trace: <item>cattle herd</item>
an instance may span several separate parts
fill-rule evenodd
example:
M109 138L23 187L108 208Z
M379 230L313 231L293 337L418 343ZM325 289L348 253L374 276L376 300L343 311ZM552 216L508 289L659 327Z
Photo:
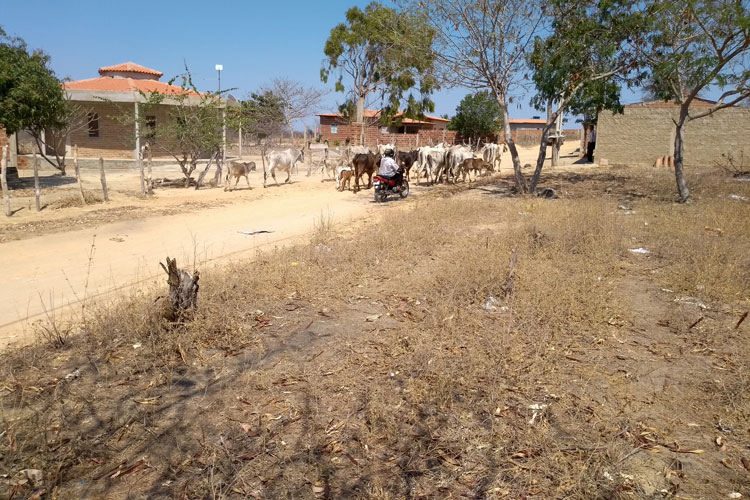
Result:
M424 179L431 184L443 182L456 183L459 177L463 180L474 178L497 171L500 166L501 154L508 149L503 145L488 143L479 148L463 145L451 145L443 143L433 146L428 146L409 151L397 151L395 146L390 144L378 145L375 151L365 146L350 146L341 151L325 151L325 157L320 163L321 175L335 178L337 190L341 191L352 188L354 192L359 191L364 176L367 175L367 189L372 188L372 178L377 173L381 159L386 150L393 149L396 153L395 159L404 170L406 178L411 180L412 172L418 184ZM305 162L304 150L291 148L281 151L269 152L264 159L264 188L269 174L277 185L276 170L284 171L288 174L285 182L290 182L291 173L297 162ZM230 162L226 177L228 188L230 176L235 179L234 188L243 176L250 187L247 174L256 168L255 162ZM350 188L352 178L354 186Z
M410 180L413 171L418 184L424 179L431 184L442 181L455 183L460 177L464 182L468 176L470 182L473 172L475 181L479 175L488 174L499 169L502 152L506 150L505 146L488 143L477 149L463 145L450 145L442 143L435 146L430 146L408 151L396 151L395 161L404 169L406 178ZM368 190L372 185L372 177L378 169L382 156L387 149L396 149L393 144L377 145L375 152L364 146L352 146L345 149L341 155L332 160L327 157L320 168L323 175L335 176L337 190L342 191L350 187L351 178L355 179L353 191L358 192L364 175L368 175L367 186Z

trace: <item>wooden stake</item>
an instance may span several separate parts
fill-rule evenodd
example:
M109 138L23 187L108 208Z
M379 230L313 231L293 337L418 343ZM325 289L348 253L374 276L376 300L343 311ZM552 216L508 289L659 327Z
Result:
M35 196L35 200L36 208L37 212L41 211L40 196L40 192L39 171L38 173L39 167L39 160L35 152L33 155L33 168L34 176Z
M145 179L143 160L143 147L139 150L137 162L140 175L140 193L143 197L146 194Z
M104 166L104 160L102 157L99 158L100 176L104 202L109 202L108 190L107 185Z
M82 204L85 206L86 204L82 183L79 166L78 161L78 146L74 144L74 169L79 189L80 196Z
M10 217L11 215L10 202L8 190L7 179L7 155L8 145L2 147L2 157L0 160L0 182L2 186L2 190L4 206L4 211L6 216Z

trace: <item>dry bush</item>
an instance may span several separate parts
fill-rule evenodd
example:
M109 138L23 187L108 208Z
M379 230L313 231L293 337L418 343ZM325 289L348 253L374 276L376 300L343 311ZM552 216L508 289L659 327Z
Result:
M83 207L84 205L81 200L79 192L62 196L49 203L47 207L51 209L59 209L75 207ZM84 196L87 205L102 203L103 199L97 194L88 190L84 190Z

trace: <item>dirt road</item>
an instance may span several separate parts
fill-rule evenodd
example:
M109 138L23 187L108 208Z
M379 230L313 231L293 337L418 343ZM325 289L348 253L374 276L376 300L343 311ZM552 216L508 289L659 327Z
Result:
M257 175L252 181L256 189L223 193L224 205L187 213L121 221L84 229L51 233L2 244L3 272L0 288L0 346L29 339L32 333L30 323L53 314L59 319L64 308L75 312L83 299L94 297L135 284L163 284L164 276L158 264L168 256L176 257L181 266L196 264L201 267L234 258L246 256L259 247L279 244L310 232L321 219L341 223L362 215L371 208L371 191L364 191L358 194L336 192L331 182L320 182L320 177L297 175L294 184L262 189ZM247 235L243 232L269 231L254 235Z
M332 181L322 182L320 175L305 176L306 168L302 167L300 173L293 176L292 184L262 189L262 174L257 172L250 175L251 190L244 189L228 192L218 189L158 189L154 197L144 200L133 196L138 189L138 177L133 170L108 173L108 181L114 190L110 204L36 212L23 207L32 203L17 196L12 200L20 209L14 217L0 221L0 229L15 232L13 238L0 244L3 272L0 278L0 347L33 339L33 322L53 320L63 324L80 315L82 302L89 299L106 300L112 292L125 290L134 285L164 287L164 275L158 264L167 256L176 257L179 265L203 268L234 258L248 257L258 248L283 244L313 231L316 221L343 223L361 217L374 208L370 189L357 194L336 192ZM45 191L47 197L77 196L75 183ZM98 176L84 171L84 188L93 192L98 188ZM155 171L155 177L180 178L175 166ZM536 150L521 150L522 162L533 161ZM509 175L510 158L506 155L503 171ZM417 197L424 188L412 184L412 191ZM574 162L571 145L566 163ZM268 231L252 235L242 233L255 231Z

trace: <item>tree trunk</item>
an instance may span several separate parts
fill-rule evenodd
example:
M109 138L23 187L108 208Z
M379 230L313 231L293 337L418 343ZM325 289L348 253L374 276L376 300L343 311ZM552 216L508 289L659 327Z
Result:
M78 186L81 202L85 207L86 203L84 192L82 185L82 181L78 161L78 147L76 144L74 147L74 168Z
M360 132L360 145L363 146L365 145L365 127L364 110L365 100L364 96L360 96L357 101L356 116L356 121L361 125Z
M104 165L104 161L102 157L99 158L100 170L100 178L102 189L104 202L109 202L108 190L106 180Z
M499 102L503 113L505 140L510 151L513 164L515 181L519 193L526 193L528 189L525 177L521 171L521 165L519 155L515 144L513 140L510 126L509 117L507 110L507 104L504 100Z
M0 159L0 183L2 187L2 192L4 208L4 212L7 217L10 217L12 214L10 207L10 201L8 192L7 177L7 154L8 146L6 145L2 147L2 156Z
M186 312L193 310L197 307L197 298L199 287L198 283L199 279L199 274L196 270L192 276L184 269L177 269L176 260L166 257L166 267L162 262L160 265L168 275L169 293L167 297L160 297L157 301L159 308L159 314L165 319L171 322L180 320L184 316Z
M39 159L36 153L34 153L33 156L34 181L35 191L35 204L37 212L41 211L40 196L39 166Z
M546 158L546 154L549 132L551 125L548 117L548 122L542 132L536 166L530 185L529 192L534 193L536 192L536 188L542 171L544 162Z
M689 191L684 176L683 164L684 158L684 127L687 122L688 114L687 106L683 105L681 108L679 121L676 123L674 149L674 168L677 187L681 202L687 202L689 198Z
M201 187L202 183L216 156L218 156L218 152L215 152L209 159L208 163L204 169L200 174L196 183L196 185L195 189L197 190Z

